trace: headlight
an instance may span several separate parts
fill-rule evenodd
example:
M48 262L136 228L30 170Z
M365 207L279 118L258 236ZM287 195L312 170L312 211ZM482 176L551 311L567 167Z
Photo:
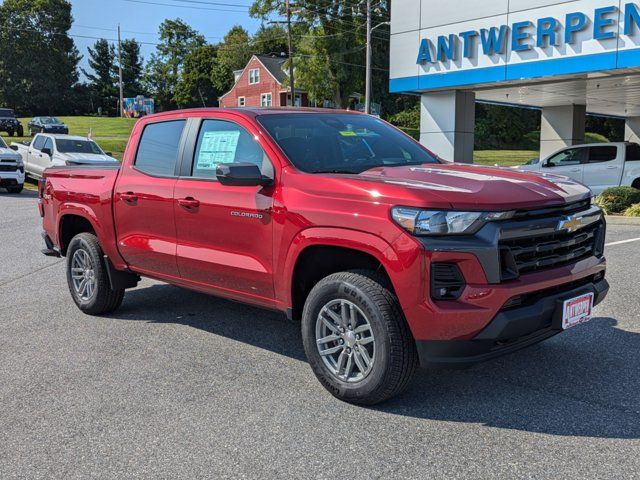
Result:
M472 234L476 232L487 222L512 218L515 212L470 212L425 210L407 207L394 207L392 211L392 217L396 223L413 235L421 236L430 235L449 235Z

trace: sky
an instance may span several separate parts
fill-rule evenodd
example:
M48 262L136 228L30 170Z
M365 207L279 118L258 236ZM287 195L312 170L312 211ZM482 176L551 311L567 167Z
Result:
M93 45L97 38L117 39L117 23L121 25L123 39L134 38L142 43L142 53L146 61L155 48L153 44L158 42L158 26L166 19L180 18L205 36L209 42L214 43L220 40L233 25L240 24L252 34L260 25L260 20L251 18L247 12L252 0L71 0L74 23L70 33L83 57L80 66L87 69L87 47Z

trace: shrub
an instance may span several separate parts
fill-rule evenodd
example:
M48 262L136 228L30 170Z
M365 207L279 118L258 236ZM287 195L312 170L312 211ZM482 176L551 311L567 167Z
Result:
M640 190L630 187L615 187L604 190L597 198L596 203L604 209L608 213L622 213L632 205L640 202Z
M591 133L587 132L585 135L585 143L587 144L600 143L608 143L609 141L606 137L600 134L596 133Z
M640 217L640 203L638 203L631 205L625 212L625 216L634 217Z

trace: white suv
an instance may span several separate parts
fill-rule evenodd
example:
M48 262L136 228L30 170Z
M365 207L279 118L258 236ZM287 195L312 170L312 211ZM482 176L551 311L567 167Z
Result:
M21 155L8 147L2 138L0 138L0 188L5 188L11 193L19 193L23 190L25 178L24 164Z

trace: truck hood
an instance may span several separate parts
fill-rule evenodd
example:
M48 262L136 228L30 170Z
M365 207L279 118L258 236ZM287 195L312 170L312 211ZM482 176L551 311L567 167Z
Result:
M20 161L22 158L20 154L11 149L7 148L0 148L0 160L5 160Z
M75 164L96 165L110 164L118 161L111 157L106 155L96 154L74 153L57 153L56 158L63 161L67 161Z
M397 202L406 202L407 206L438 205L448 204L452 209L491 210L497 211L557 205L574 202L590 197L590 190L582 184L562 176L521 171L504 168L454 164L440 164L416 166L375 168L354 176L359 179L391 187L390 192ZM404 193L392 188L399 187L403 189Z

